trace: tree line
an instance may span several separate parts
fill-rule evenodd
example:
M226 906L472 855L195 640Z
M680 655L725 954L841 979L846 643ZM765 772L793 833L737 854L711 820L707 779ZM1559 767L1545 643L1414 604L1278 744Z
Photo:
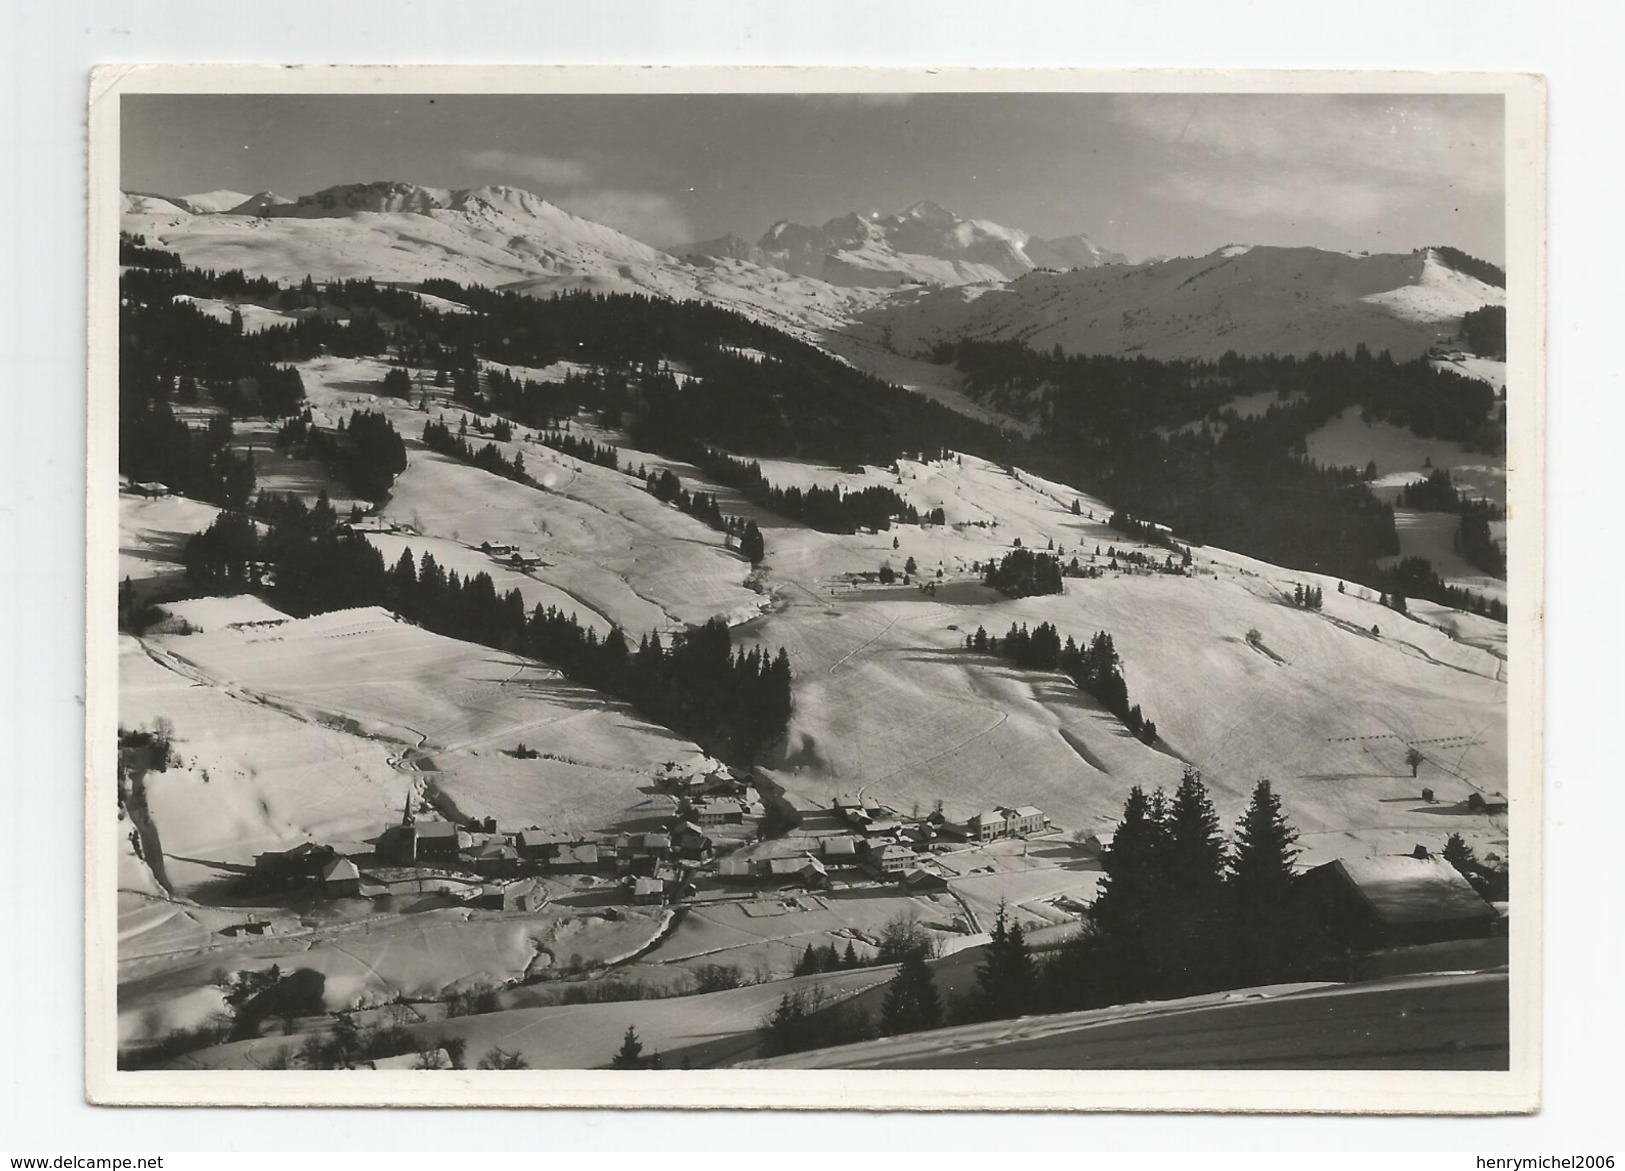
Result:
M274 443L280 448L297 448L299 455L320 460L361 498L377 501L386 497L395 477L405 470L407 463L405 442L382 411L354 410L347 421L341 417L335 434L324 433L315 423L311 411L307 410L287 420L277 432Z
M517 453L510 461L494 443L489 442L476 449L467 439L467 421L465 417L456 433L444 421L430 420L426 422L422 437L423 444L432 451L474 466L495 475L521 483L531 483L525 468L522 453Z
M1030 631L1025 624L1012 624L1004 638L990 636L981 625L966 641L967 650L997 655L1025 669L1059 671L1096 699L1123 723L1133 735L1147 745L1154 744L1157 738L1156 722L1145 717L1139 704L1130 704L1127 686L1121 670L1122 663L1109 632L1097 632L1086 647L1080 647L1070 635L1063 642L1057 628L1046 621Z
M1025 548L1015 548L996 562L990 558L984 571L984 583L1011 598L1039 595L1060 594L1063 590L1063 569L1059 557L1053 554L1036 552Z
M1038 353L1016 343L958 343L933 356L955 362L984 399L1004 387L1047 387L1040 434L1030 439L972 419L854 369L804 342L717 307L636 296L573 293L546 300L435 281L422 289L469 306L470 313L440 313L410 291L362 280L294 285L183 267L131 267L124 272L121 344L138 355L121 366L121 461L138 447L161 448L177 436L155 401L174 397L182 372L202 386L224 362L272 365L328 353L357 356L394 350L402 361L453 372L478 397L481 360L542 367L565 358L599 364L585 405L556 399L529 426L580 404L623 415L654 448L691 459L695 446L884 465L905 451L960 450L1080 483L1139 515L1159 516L1192 541L1219 544L1281 564L1376 584L1376 560L1399 552L1391 512L1362 485L1359 469L1319 468L1302 455L1303 437L1344 405L1353 404L1423 434L1465 439L1493 451L1496 437L1476 430L1486 419L1490 390L1478 381L1369 353L1173 362ZM883 526L910 515L896 493L817 491L810 501L742 476L738 486L756 503L832 531ZM252 296L296 315L289 324L245 334L172 297ZM1260 417L1243 420L1222 405L1234 396L1262 390L1284 396ZM1156 433L1216 409L1224 429ZM513 376L489 370L485 382L501 395ZM192 452L183 462L194 468L224 461ZM769 361L748 360L727 347L759 349ZM205 478L219 499L225 469ZM683 362L694 376L679 383L672 362Z
M775 657L759 647L734 652L727 624L719 618L667 637L647 633L634 648L617 626L600 638L595 629L553 607L526 610L519 590L498 593L488 572L463 577L440 566L428 552L416 560L407 549L392 567L365 537L343 532L324 493L311 508L292 495L262 494L254 506L260 525L244 513L225 512L188 543L183 557L189 582L211 592L262 590L277 607L298 615L362 606L381 606L438 634L530 657L557 667L569 679L626 701L653 721L692 737L709 751L745 762L782 735L791 713L791 666L782 647Z
M1490 523L1505 520L1505 511L1487 499L1471 499L1459 491L1446 468L1433 469L1426 480L1406 485L1398 498L1399 506L1418 510L1454 513L1458 515L1458 527L1453 541L1455 549L1468 561L1492 576L1505 579L1507 570L1505 550L1491 534Z
M1297 832L1285 819L1271 782L1260 779L1227 844L1198 770L1188 766L1174 794L1131 789L1118 828L1103 856L1105 881L1078 934L1058 947L1035 954L1018 923L1001 907L971 994L944 1006L923 955L903 963L889 986L879 1032L894 1033L1040 1013L1064 1012L1300 979L1344 978L1349 951L1344 942L1332 937L1296 893Z
M889 487L874 484L855 492L845 491L838 485L826 488L819 485L780 487L770 483L757 461L748 461L706 448L688 453L693 462L712 480L738 490L750 502L825 532L849 534L865 528L880 531L888 530L893 522L912 524L945 522L940 508L925 516Z

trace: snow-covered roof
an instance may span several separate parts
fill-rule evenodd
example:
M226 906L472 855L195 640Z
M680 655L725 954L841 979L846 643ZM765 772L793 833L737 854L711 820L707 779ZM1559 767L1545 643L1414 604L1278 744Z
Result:
M1406 855L1341 859L1328 865L1338 867L1380 920L1390 925L1478 918L1495 918L1495 911L1451 864L1440 857L1418 858Z
M323 881L336 881L359 880L360 876L359 869L348 858L340 857L333 860L322 872Z

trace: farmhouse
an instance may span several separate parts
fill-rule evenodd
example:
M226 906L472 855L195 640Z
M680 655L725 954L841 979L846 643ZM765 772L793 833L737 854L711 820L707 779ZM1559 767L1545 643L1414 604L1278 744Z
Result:
M858 851L856 839L850 836L838 836L824 839L822 843L823 860L827 866L855 866L858 861Z
M882 874L900 874L913 867L917 861L917 856L913 850L895 843L889 843L882 845L871 845L868 856L871 866Z
M1009 832L1007 819L1001 810L989 810L974 815L969 822L970 836L977 840L984 842L1005 836Z
M172 489L167 485L160 482L132 482L131 488L136 494L146 497L153 498L170 496Z
M1299 879L1298 890L1313 915L1335 936L1367 949L1488 936L1499 927L1499 915L1449 862L1437 857L1420 858L1407 855L1340 859L1309 870Z
M1006 832L1012 836L1041 832L1046 828L1048 820L1040 809L1032 806L1024 806L1012 809L1000 809L1006 820Z
M640 904L660 904L664 899L665 883L656 877L640 877L635 879L632 885L632 893L633 901Z
M488 877L507 877L517 873L520 856L515 848L500 838L489 838L476 847L472 853L472 866L476 873Z
M544 861L552 857L557 848L564 840L558 834L538 829L526 829L515 836L515 843L519 856L526 861L537 862Z
M738 800L730 798L698 798L687 802L687 814L701 826L742 823L744 814L742 806Z
M336 856L331 847L306 842L285 851L273 851L255 856L254 877L260 884L267 886L293 885L319 878Z
M445 1048L437 1048L431 1052L421 1053L410 1053L393 1056L377 1058L369 1062L362 1063L355 1068L375 1070L402 1070L447 1069L453 1068L452 1059Z
M719 860L716 867L716 873L720 877L732 880L743 880L752 877L753 865L750 859L732 855Z
M902 881L905 888L912 892L939 892L948 890L948 883L945 877L936 873L913 867L905 872Z
M601 863L600 848L595 842L557 844L553 849L547 864L549 869L560 872L581 873L598 869Z
M693 860L701 859L712 851L713 839L692 822L682 822L673 826L670 832L674 850L681 857Z
M323 895L329 898L341 898L358 897L360 893L360 872L353 862L344 857L337 857L322 872Z
M347 522L340 527L351 533L368 533L383 534L392 533L395 529L394 525L381 517L370 516Z
M672 851L671 834L660 832L651 832L637 836L631 844L633 854L637 856L664 857Z
M459 849L459 831L455 823L437 820L418 823L411 827L415 832L417 861L456 861Z

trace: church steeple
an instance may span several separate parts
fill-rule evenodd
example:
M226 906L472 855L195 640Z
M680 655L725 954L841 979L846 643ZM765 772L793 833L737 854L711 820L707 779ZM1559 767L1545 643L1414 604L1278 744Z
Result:
M414 826L414 818L412 808L412 795L410 791L406 795L401 826Z

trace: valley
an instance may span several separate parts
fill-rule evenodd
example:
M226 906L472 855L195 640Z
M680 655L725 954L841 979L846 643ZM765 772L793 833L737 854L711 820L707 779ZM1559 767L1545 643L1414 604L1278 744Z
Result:
M1296 834L1295 875L1358 859L1437 861L1451 839L1504 880L1509 849L1507 588L1453 549L1454 515L1399 508L1388 520L1398 552L1348 558L1366 577L1275 563L1142 517L1079 486L1094 469L1055 439L1052 414L997 401L936 349L945 341L1019 341L1035 351L1190 361L1365 349L1449 369L1406 375L1444 401L1469 380L1496 406L1506 366L1456 351L1461 313L1505 297L1429 251L1390 258L1259 248L1136 266L1080 237L1045 241L923 204L883 217L669 255L514 189L363 184L300 199L128 196L129 245L178 259L130 269L152 285L141 312L196 331L196 354L132 340L121 410L202 456L133 456L118 497L120 612L120 1046L130 1068L261 1069L363 1060L331 1053L331 1038L353 1027L394 1050L576 1069L610 1064L624 1032L696 1066L774 1057L768 1018L792 1010L828 1024L830 1045L919 952L956 985L1017 926L1038 955L1069 956L1104 889L1128 802L1197 782L1223 834L1247 817L1266 778ZM1337 486L1381 513L1403 487L1445 467L1465 494L1505 505L1505 458L1346 407L1305 433L1304 467L1355 469ZM1020 665L975 640L1050 627L1081 646L1109 633L1114 675L1154 728L1146 732L1057 666ZM769 486L850 502L866 490L914 511L877 526L793 515L706 471L721 454L756 463ZM1246 387L1250 368L1176 420L1134 419L1123 450L1210 425L1265 428L1296 401ZM544 321L559 293L604 295L567 311L601 323L591 358L486 323L523 320L529 303L486 307L489 293L523 294ZM988 571L1017 550L1054 562L1059 589L1010 597ZM1415 556L1474 606L1397 592L1382 575ZM666 301L727 309L728 334L702 345L704 317L662 318ZM1028 1039L994 1031L965 1044L1000 1061L1026 1058ZM272 371L300 389L295 412L254 409ZM777 662L789 663L780 724L741 728L742 712L769 712ZM896 1040L849 1056L854 1065L927 1063ZM208 293L165 294L164 273L179 272ZM425 431L440 425L466 446L459 456ZM253 289L194 269L243 269Z

